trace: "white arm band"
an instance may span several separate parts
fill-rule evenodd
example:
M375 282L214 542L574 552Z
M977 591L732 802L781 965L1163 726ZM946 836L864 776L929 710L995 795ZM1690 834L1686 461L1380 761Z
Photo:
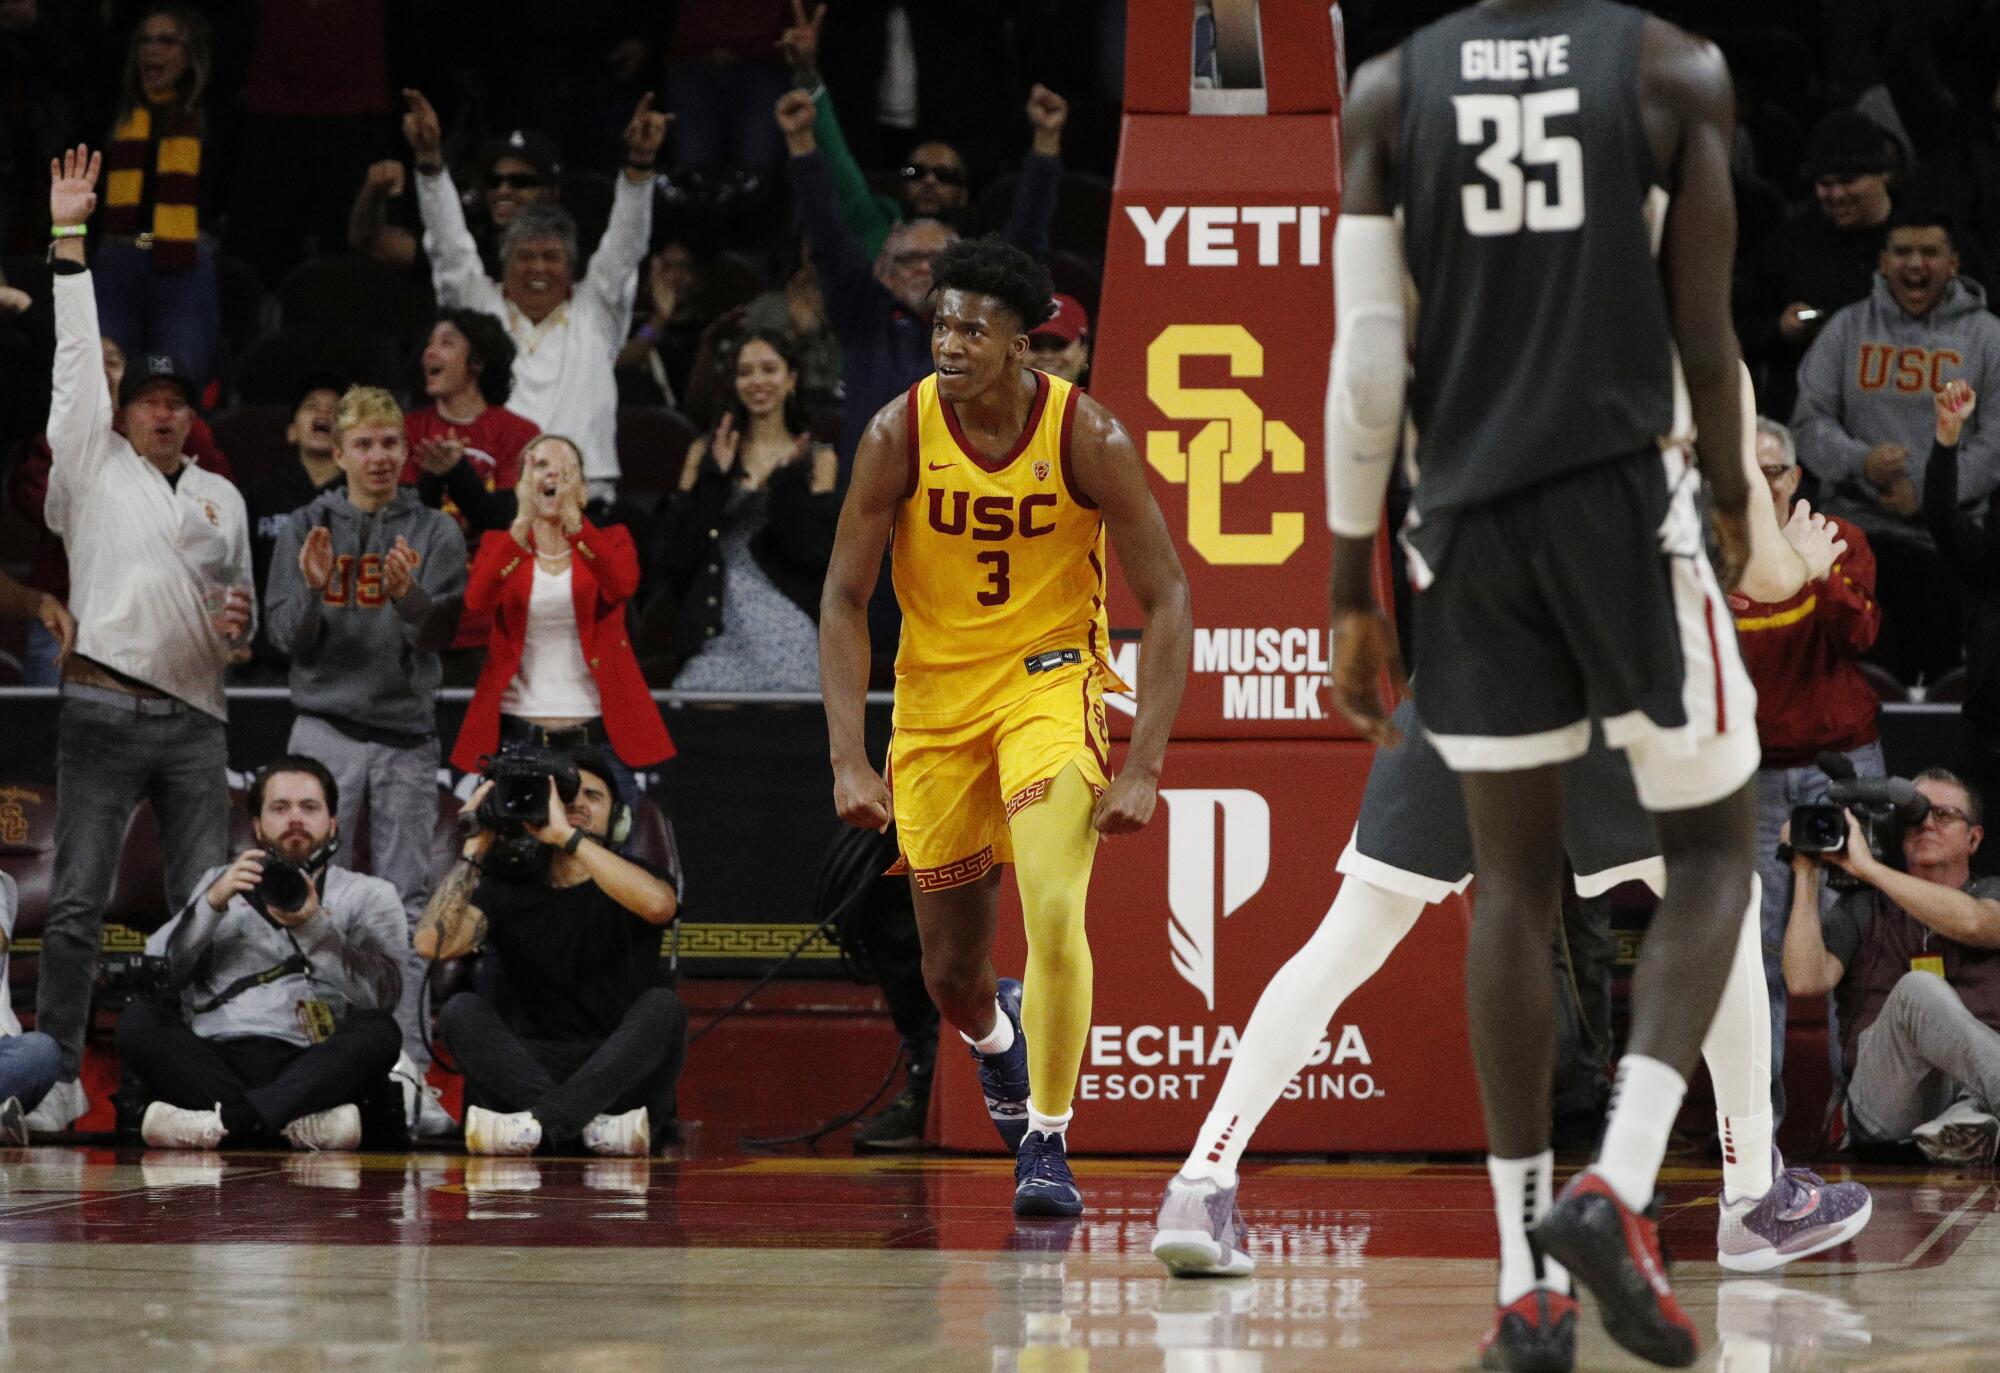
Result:
M1336 322L1325 415L1325 455L1329 528L1342 537L1367 538L1376 532L1401 431L1407 372L1404 294L1405 262L1400 231L1390 215L1342 215L1336 223L1333 254Z

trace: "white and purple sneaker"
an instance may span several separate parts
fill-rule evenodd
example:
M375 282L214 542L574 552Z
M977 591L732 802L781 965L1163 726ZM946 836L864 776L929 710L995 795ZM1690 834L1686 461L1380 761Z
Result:
M1808 1169L1785 1167L1777 1149L1773 1150L1773 1186L1762 1198L1730 1202L1725 1195L1719 1200L1718 1263L1733 1272L1765 1272L1849 1241L1865 1228L1872 1216L1872 1198L1867 1188L1859 1183L1829 1183Z
M1255 1268L1245 1244L1246 1228L1236 1202L1237 1186L1224 1187L1210 1179L1195 1180L1177 1173L1170 1182L1158 1214L1151 1252L1176 1276L1248 1276Z

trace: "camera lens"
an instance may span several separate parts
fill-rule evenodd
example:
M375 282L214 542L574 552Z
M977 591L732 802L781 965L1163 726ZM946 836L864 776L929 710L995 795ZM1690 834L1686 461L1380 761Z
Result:
M289 912L300 910L307 903L309 890L307 879L301 871L290 864L274 858L267 858L258 891L267 909Z

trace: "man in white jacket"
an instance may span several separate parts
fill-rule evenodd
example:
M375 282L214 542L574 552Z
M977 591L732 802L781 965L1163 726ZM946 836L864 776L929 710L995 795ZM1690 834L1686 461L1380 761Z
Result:
M574 220L559 205L537 204L524 208L509 225L501 241L502 281L487 277L456 189L442 159L442 129L437 114L420 92L409 90L403 130L412 148L424 241L440 306L473 308L502 318L517 347L510 407L548 432L573 436L581 451L592 499L609 501L620 473L615 444L617 397L614 362L630 330L639 271L650 237L655 164L669 116L651 110L652 93L642 98L624 133L626 156L608 223L581 283L576 282L579 253Z
M115 405L106 385L92 278L85 268L84 227L96 204L101 158L80 145L52 166L51 211L57 344L48 432L53 461L46 509L48 525L67 542L78 640L64 666L57 764L58 789L55 872L37 985L37 1026L62 1046L61 1077L28 1120L36 1131L65 1130L88 1108L78 1075L103 918L130 817L142 798L151 798L161 834L168 899L178 903L203 871L225 860L228 806L223 675L229 663L246 657L255 617L245 504L231 482L196 466L182 451L193 418L194 385L165 357L131 359Z

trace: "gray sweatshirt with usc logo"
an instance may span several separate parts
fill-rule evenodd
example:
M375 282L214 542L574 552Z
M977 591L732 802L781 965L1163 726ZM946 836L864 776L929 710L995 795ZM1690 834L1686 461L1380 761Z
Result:
M425 737L435 732L434 694L442 676L438 650L450 645L467 583L465 540L454 520L420 502L413 487L403 487L386 507L371 514L354 507L342 486L323 493L291 516L277 541L265 590L265 617L271 642L291 658L290 687L295 709L373 731ZM335 569L323 591L308 588L300 571L299 554L310 531L320 525L330 530ZM421 556L408 593L393 601L386 591L383 563L400 536Z
M1886 279L1878 272L1870 297L1838 310L1812 344L1799 370L1799 398L1791 422L1800 462L1827 487L1819 504L1875 533L1886 528L1901 529L1911 538L1923 538L1921 514L1900 518L1883 509L1866 488L1862 470L1869 450L1879 444L1899 444L1908 451L1908 474L1920 496L1935 426L1934 391L1948 381L1966 379L1982 397L2000 396L2000 320L1988 311L1985 292L1978 283L1960 275L1947 285L1937 304L1923 318L1909 316L1897 303ZM2000 484L2000 425L1982 406L1965 428L1960 450L1960 502L1980 502Z

